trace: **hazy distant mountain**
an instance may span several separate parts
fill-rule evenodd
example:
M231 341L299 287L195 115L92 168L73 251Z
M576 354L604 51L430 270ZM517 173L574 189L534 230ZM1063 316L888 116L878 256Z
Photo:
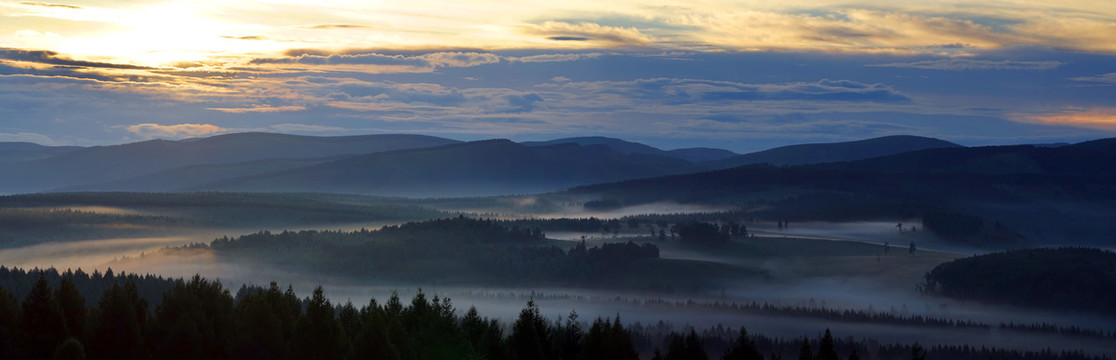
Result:
M1112 245L1112 234L1116 233L1116 139L1104 139L1055 148L1029 146L1006 146L928 149L856 161L786 167L751 165L716 171L643 179L573 188L569 193L583 197L607 199L627 206L664 201L754 207L757 218L785 218L794 221L857 221L883 219L887 221L918 216L929 211L973 215L1022 234L1038 244L1087 245Z
M302 136L266 133L238 133L177 141L155 140L121 145L88 147L43 159L11 163L9 167L14 170L0 174L0 192L29 192L83 184L102 183L135 177L184 166L222 164L271 159L309 159L340 155L359 154L453 144L459 141L420 135L376 135L329 137Z
M787 166L849 161L876 157L932 148L959 148L961 145L946 141L932 138L904 135L898 135L846 142L807 144L784 146L758 152L750 153L705 163L709 168L720 169L745 165L765 163L778 166Z
M570 143L584 146L597 145L607 146L614 151L625 154L646 154L672 157L694 162L717 160L739 155L729 150L709 148L688 148L665 151L645 144L614 138L601 137L574 137L543 141L534 141L520 142L527 146L547 146Z
M535 147L544 146L549 146L563 144L577 144L582 146L595 145L603 145L608 147L614 151L624 154L642 154L667 155L666 151L643 144L615 138L601 137L572 137L570 138L564 138L547 141L531 141L521 142L522 145Z
M671 150L667 151L667 155L693 162L698 162L720 160L740 155L728 150L712 148L700 148L687 148Z
M174 191L185 188L192 188L211 183L247 176L281 171L299 168L336 160L347 156L345 154L332 157L308 159L271 159L225 164L195 165L160 171L137 177L103 183L85 184L54 189L49 190L56 192L91 191L122 191L163 192Z
M832 164L833 167L850 170L899 173L947 173L993 175L1035 175L1086 176L1091 177L1116 175L1116 139L1104 139L1057 147L1042 147L1030 145L974 147L968 148L930 149L850 162L846 164Z
M28 142L0 142L0 162L23 161L41 159L80 149L83 148L78 146L46 146Z
M266 174L260 174L199 186L188 190L256 191L308 191L356 193L425 197L483 195L544 192L578 185L680 173L697 170L692 164L683 160L657 155L620 153L602 145L586 146L567 144L547 146L526 146L506 140L489 140L436 147L361 155L301 168Z

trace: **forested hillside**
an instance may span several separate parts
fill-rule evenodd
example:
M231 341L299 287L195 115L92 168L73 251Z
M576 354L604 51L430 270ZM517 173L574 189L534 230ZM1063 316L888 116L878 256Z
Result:
M474 307L462 312L449 298L429 297L420 290L407 304L395 294L382 303L372 299L365 305L332 303L319 285L308 298L299 298L291 288L284 290L274 283L267 287L243 287L234 295L219 282L196 276L187 280L102 275L95 282L75 271L61 274L1 268L2 284L22 278L31 284L21 300L0 286L0 358L9 359L218 359L243 358L292 359L478 359L631 360L650 356L654 359L700 359L749 360L803 358L808 359L946 359L1107 359L1078 352L1024 351L966 346L936 346L928 348L918 344L880 344L870 339L841 338L826 330L818 336L786 339L749 333L744 327L716 328L676 332L671 326L624 325L620 316L588 322L574 312L553 320L545 318L531 299L512 322L482 316ZM94 300L89 288L79 290L79 285L95 284L108 287ZM161 290L157 301L140 295Z
M1116 308L1116 253L1105 250L1088 248L1040 248L1018 250L980 255L956 260L939 265L926 275L925 289L929 292L962 299L1007 303L1022 306L1063 310L1088 311L1104 314L1112 314Z

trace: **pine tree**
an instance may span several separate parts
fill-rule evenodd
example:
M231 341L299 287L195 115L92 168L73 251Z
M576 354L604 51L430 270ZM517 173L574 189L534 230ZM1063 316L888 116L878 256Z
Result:
M16 348L17 344L18 324L20 313L20 306L16 299L5 288L0 288L0 358L5 359L12 359L17 357Z
M147 357L144 335L147 329L148 307L147 302L139 297L138 291L134 282L130 281L122 287L115 284L103 294L94 313L89 341L86 345L86 350L93 358L114 359L141 359Z
M549 359L547 350L550 336L546 320L541 316L540 311L532 299L528 301L527 307L523 309L512 327L512 332L508 340L513 359Z
M54 349L65 340L68 334L64 317L57 301L54 297L45 277L40 276L22 303L22 308L19 326L21 337L20 343L23 347L23 354L25 359L48 359L52 357Z
M799 360L814 360L814 357L810 343L808 338L804 336L803 342L800 348L799 356Z
M323 288L319 286L314 289L313 294L306 307L306 312L299 317L295 324L292 353L296 359L337 359L348 353L343 338L341 327L334 315L334 309L329 300L325 298Z
M741 327L738 337L731 347L725 352L721 359L724 360L763 360L763 355L759 352L753 339L748 335L747 330L743 327Z
M829 329L827 327L820 342L817 357L818 360L839 360L839 356L835 349L834 340Z
M66 323L70 336L79 339L84 338L88 320L86 310L86 303L85 299L78 291L71 276L61 277L59 288L55 291L55 295Z

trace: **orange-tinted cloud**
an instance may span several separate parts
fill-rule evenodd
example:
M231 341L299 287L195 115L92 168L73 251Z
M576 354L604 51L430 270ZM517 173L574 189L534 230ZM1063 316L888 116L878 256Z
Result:
M306 110L306 106L293 105L289 106L259 106L247 108L207 108L207 110L211 110L229 113L269 113L291 111L299 111Z
M608 47L645 46L651 44L654 40L649 36L644 34L635 28L607 26L589 22L572 23L557 21L547 21L539 25L530 25L524 28L524 32L531 35L541 36L548 40L571 44L570 48L578 46L572 44L584 43L593 46Z
M190 124L162 125L150 123L145 123L125 127L128 131L141 137L149 139L156 138L166 138L175 139L207 135L226 130L216 125L208 124Z
M1109 130L1116 130L1116 108L1092 108L1090 109L1070 109L1060 113L1041 115L1027 115L1015 114L1012 118L1024 122L1054 125L1064 125Z

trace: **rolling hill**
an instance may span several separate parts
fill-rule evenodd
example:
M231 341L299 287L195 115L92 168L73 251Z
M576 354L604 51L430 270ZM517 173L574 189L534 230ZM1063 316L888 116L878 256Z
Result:
M78 146L47 146L26 142L0 142L0 162L9 162L33 160L42 159L61 154L77 150L83 148Z
M458 141L421 135L376 135L329 137L302 136L266 133L236 133L210 137L175 141L155 140L118 145L89 147L42 159L8 163L11 170L0 175L0 192L34 192L85 184L95 184L121 180L185 166L225 164L272 159L308 159L332 156L359 154L451 144Z
M247 176L203 185L184 190L252 191L314 191L426 197L466 196L545 192L585 184L682 173L697 170L687 161L656 155L619 153L604 146L583 146L572 144L530 147L505 140L487 140L444 146L361 155L295 169Z
M707 162L702 164L711 169L721 169L754 164L769 164L779 166L787 166L852 161L896 154L912 151L935 148L962 148L958 144L938 139L924 137L904 135L897 135L845 142L805 144L785 146L757 152Z
M992 224L1002 225L1039 244L1080 245L1112 244L1111 235L1116 233L1116 139L1106 139L1060 147L1010 146L929 149L855 161L786 167L751 165L722 170L602 184L573 188L567 194L585 198L609 199L627 206L667 201L686 203L729 205L752 211L757 217L787 219L793 221L853 221L919 218L928 212L946 211L975 216Z

